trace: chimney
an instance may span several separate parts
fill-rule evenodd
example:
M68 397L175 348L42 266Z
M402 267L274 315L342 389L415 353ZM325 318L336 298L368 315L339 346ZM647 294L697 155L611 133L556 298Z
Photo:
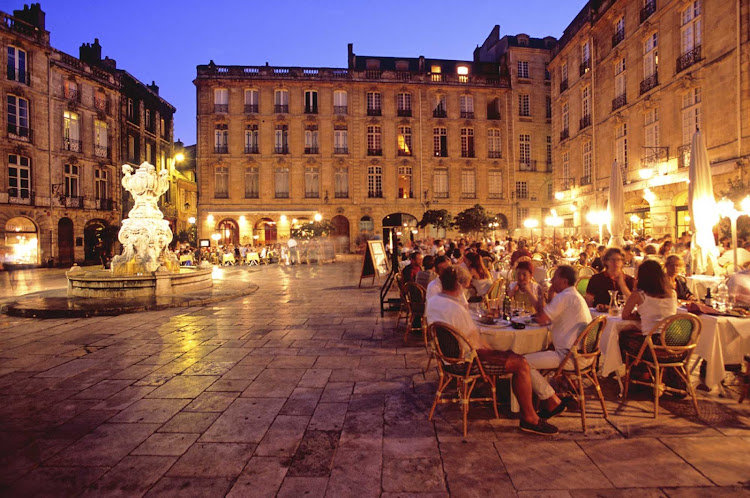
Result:
M154 83L156 82L152 80L152 82L149 86L148 84L147 86L151 91L157 95L159 95L159 86L158 86Z
M95 38L94 44L85 43L80 46L79 51L79 56L80 60L88 64L93 66L97 66L101 64L101 54L102 50L98 38Z
M23 10L13 10L13 16L44 31L45 29L45 14L39 3L32 3L30 6L25 4Z
M356 63L356 56L353 52L353 44L349 42L348 47L348 68L351 69L355 69Z

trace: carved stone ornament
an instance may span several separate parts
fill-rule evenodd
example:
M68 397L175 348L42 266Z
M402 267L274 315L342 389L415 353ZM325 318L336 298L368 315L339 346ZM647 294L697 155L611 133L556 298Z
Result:
M114 257L112 263L112 274L117 275L131 275L156 271L161 265L172 271L179 271L179 260L167 247L173 238L169 223L164 217L157 204L159 197L169 189L168 170L164 169L157 174L155 167L145 161L134 171L130 165L123 165L122 185L134 197L134 206L128 214L128 218L123 221L118 237L123 247L122 254Z

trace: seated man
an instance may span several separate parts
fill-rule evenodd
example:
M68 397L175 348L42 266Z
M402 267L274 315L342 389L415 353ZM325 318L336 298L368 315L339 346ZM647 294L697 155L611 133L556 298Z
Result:
M623 272L624 260L622 252L619 248L610 248L604 254L602 260L606 268L603 272L595 274L590 279L586 291L585 299L589 307L595 307L601 311L607 310L611 299L609 292L610 290L619 291L625 300L629 297L634 285L634 278L628 275Z
M426 288L431 281L435 280L438 276L434 268L434 263L435 259L434 256L428 255L423 258L423 270L418 272L415 278L415 282L421 286L426 289Z
M536 415L532 401L532 381L528 364L523 357L510 351L496 351L491 349L481 336L467 309L461 302L459 297L470 284L471 277L468 271L462 268L450 267L443 270L439 277L443 291L427 300L426 315L427 323L443 322L451 326L461 333L471 348L475 349L482 364L493 366L497 370L513 374L512 388L520 404L521 414L520 428L525 431L545 435L558 434L558 429ZM461 351L465 358L471 351Z
M422 254L418 251L414 251L409 255L410 264L404 267L402 274L402 280L403 284L415 281L416 276L418 272L422 271L422 264L423 258Z
M566 398L561 402L557 397L554 390L537 369L550 369L557 368L573 346L576 339L592 318L586 302L575 287L576 277L575 269L565 264L557 268L551 281L550 298L549 302L545 307L542 301L537 299L536 295L531 296L537 311L537 322L541 324L550 324L552 340L555 349L551 351L543 351L524 355L532 369L531 374L534 386L543 385L541 392L535 392L546 409L539 412L539 417L550 418L565 411L570 398ZM568 366L573 367L572 362Z
M427 286L425 299L426 301L442 292L442 285L439 278L434 278ZM436 257L434 265L438 277L446 269L452 267L452 263L450 257L446 255ZM468 308L467 292L461 292L459 298L464 307Z

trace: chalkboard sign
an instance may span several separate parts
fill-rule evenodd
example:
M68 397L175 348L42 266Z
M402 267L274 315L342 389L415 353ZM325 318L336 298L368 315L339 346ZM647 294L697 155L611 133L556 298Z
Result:
M389 272L388 260L382 240L370 240L368 242L364 257L362 270L359 285L361 288L362 279L366 277L372 277L374 282L376 276L387 276Z

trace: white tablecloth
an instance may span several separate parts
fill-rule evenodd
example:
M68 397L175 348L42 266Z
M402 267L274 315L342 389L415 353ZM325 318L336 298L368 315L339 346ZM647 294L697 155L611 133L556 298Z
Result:
M688 288L697 298L702 300L704 298L708 288L715 288L723 279L722 277L702 275L693 275L686 278Z
M231 254L224 254L222 258L222 262L223 264L230 263L234 264L235 262L235 258L234 254L229 253Z
M520 355L545 350L549 343L549 329L545 326L541 326L533 324L527 324L525 329L514 329L509 326L501 325L508 322L499 321L499 324L493 325L478 324L481 336L493 349L501 351L506 351L510 350Z
M601 354L600 363L600 373L606 377L611 373L617 371L624 366L621 356L621 352L619 344L619 333L624 330L640 326L640 321L624 320L620 317L608 316L607 324L602 333L600 345ZM592 311L592 317L600 316L603 313Z

